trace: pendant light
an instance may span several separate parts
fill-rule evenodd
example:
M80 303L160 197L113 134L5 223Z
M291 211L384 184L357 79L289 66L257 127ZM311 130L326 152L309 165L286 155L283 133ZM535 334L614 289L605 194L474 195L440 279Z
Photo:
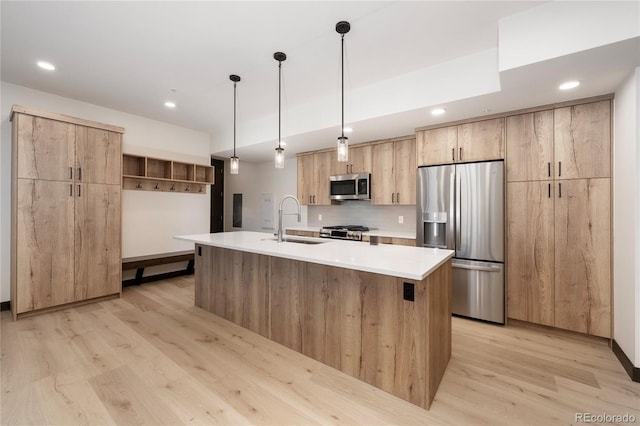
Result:
M336 30L341 36L341 96L342 108L341 131L341 135L337 140L337 156L338 162L348 162L348 139L344 134L344 35L350 31L350 23L346 21L341 21L336 24Z
M279 73L278 92L278 146L275 150L275 168L284 168L284 149L281 145L281 83L282 79L281 74L281 69L282 61L286 61L286 54L282 52L276 52L273 56L278 62Z
M236 155L236 102L237 82L241 81L240 77L236 75L230 75L229 78L233 82L234 90L234 102L233 125L233 155L230 159L230 174L239 174L239 159Z

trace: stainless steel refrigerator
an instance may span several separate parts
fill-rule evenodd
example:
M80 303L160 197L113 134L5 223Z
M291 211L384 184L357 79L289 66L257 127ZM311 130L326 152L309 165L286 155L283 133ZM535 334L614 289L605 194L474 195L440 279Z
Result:
M453 261L452 313L459 315L504 324L505 315L504 266L504 160L496 161L467 163L420 167L417 174L417 245L455 250Z

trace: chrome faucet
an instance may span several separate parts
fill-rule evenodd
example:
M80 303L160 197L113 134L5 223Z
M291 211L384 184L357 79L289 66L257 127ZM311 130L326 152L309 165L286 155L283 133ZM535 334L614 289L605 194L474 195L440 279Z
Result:
M285 195L282 199L279 205L278 216L278 223L277 242L283 242L283 233L282 216L286 214L283 213L283 204L285 200L289 198L294 200L296 202L298 210L297 212L297 217L298 222L301 222L301 207L299 201L295 196L291 195ZM296 213L289 213L286 215L292 215L296 214Z

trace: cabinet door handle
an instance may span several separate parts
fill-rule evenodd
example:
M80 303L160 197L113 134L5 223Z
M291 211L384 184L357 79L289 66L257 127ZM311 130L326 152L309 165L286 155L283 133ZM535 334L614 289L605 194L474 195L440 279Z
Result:
M550 162L548 162L548 177L551 177L551 175Z
M78 197L81 197L81 186L82 185L78 184Z
M558 167L559 171L559 175L558 175L560 178L561 174L561 161L559 161L559 165Z
M459 149L459 161L462 161L463 157L463 149L461 146Z
M455 148L452 148L452 161L455 161Z
M400 192L396 193L396 203L399 203L399 193Z
M81 181L82 179L82 170L80 166L78 169L78 180Z
M551 185L549 182L548 187L548 198L551 198Z
M395 203L395 193L392 193L392 204Z
M71 167L69 167L70 176L69 179L72 180L73 180L73 168Z
M557 184L559 185L559 198L560 198L562 197L561 184L562 183Z
M73 185L71 184L69 184L70 192L69 190L69 195L72 196L73 196Z

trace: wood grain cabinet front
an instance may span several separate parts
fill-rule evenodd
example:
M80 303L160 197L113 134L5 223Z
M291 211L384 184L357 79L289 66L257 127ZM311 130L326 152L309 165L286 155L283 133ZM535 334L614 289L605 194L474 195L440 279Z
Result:
M373 145L372 154L371 203L377 205L415 205L416 195L416 159L415 155L416 145L415 137L407 138Z
M306 205L330 205L331 201L329 197L329 177L331 174L332 152L328 151L299 155L297 159L297 196L301 204Z
M610 154L610 99L507 117L507 311L510 318L606 337L611 336L611 279Z
M505 153L504 118L495 118L497 119L482 120L456 125L417 131L417 145L416 153L418 166L422 166L463 162L484 161L504 158Z
M11 306L13 318L41 310L46 310L107 296L119 295L121 291L121 212L122 128L51 113L14 106L12 113L13 185Z

